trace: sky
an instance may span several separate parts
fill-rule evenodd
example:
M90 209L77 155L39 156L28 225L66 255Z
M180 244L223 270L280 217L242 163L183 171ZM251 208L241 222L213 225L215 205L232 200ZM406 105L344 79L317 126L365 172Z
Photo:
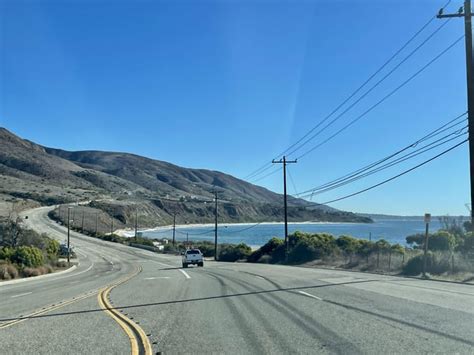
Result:
M384 0L251 1L63 0L0 0L0 125L20 136L46 146L70 150L100 150L130 152L187 167L217 170L242 178L270 161L321 121L368 78L432 17L445 2ZM413 80L342 133L289 166L288 193L293 194L325 183L391 154L466 111L465 40L461 40ZM464 145L402 177L371 191L334 203L333 207L349 211L406 215L437 214L466 215L469 195L468 147ZM288 159L295 158L337 131L394 89L464 34L463 19L452 19L386 79L330 127ZM460 139L390 169L312 198L313 202L325 202L368 187L397 174L454 145ZM370 88L447 20L434 19L366 88ZM282 172L278 172L254 183L282 193ZM457 11L463 1L451 1L444 13Z

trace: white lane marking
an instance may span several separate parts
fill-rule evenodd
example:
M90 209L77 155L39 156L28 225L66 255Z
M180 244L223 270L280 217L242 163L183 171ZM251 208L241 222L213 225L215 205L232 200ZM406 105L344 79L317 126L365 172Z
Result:
M256 275L256 276L254 277L259 278L266 281L266 279L264 277Z
M153 277L143 278L146 280L163 279L170 279L170 277L166 276L162 277Z
M15 298L25 296L33 293L31 292L28 292L24 293L16 295L11 296L11 298Z
M186 278L187 279L191 279L191 278L184 270L180 269L178 269Z
M76 280L76 281L69 282L69 284L74 284L80 282L80 280Z
M323 299L319 297L308 293L303 291L298 291L299 293L308 297L316 299L322 301Z

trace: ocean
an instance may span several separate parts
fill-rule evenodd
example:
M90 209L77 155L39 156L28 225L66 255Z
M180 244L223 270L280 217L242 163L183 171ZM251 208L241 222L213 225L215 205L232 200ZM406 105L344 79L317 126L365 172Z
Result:
M329 233L335 236L347 235L362 239L370 239L373 241L380 239L384 239L392 243L399 243L406 246L406 236L418 233L424 233L425 229L424 221L421 217L420 219L374 219L374 223L369 224L351 223L289 223L289 233L297 231L316 233L320 232ZM257 247L264 244L273 237L284 237L284 223L263 223L258 225L252 224L223 224L218 226L218 243L245 243L253 247ZM176 240L181 241L186 240L186 232L189 236L189 240L200 241L214 241L214 225L195 225L193 226L176 226ZM142 231L143 237L154 238L163 238L172 239L172 229L168 227L164 227L157 230ZM441 228L440 222L434 217L430 225L430 231L435 231Z

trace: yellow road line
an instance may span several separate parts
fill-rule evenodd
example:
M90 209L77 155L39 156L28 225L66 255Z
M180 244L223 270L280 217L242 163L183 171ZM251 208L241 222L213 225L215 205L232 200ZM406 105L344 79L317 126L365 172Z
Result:
M131 355L139 355L139 347L138 342L133 332L128 325L119 318L110 308L107 304L106 296L109 292L111 288L106 288L100 292L98 296L98 300L100 307L104 309L106 313L108 313L119 325L124 331L128 337L131 345Z
M145 355L152 355L152 349L151 344L143 329L137 324L113 308L108 299L111 290L116 287L126 282L141 272L141 267L139 267L131 274L100 290L93 290L72 299L70 299L60 303L45 307L43 309L35 311L18 319L4 323L0 323L0 330L4 329L23 322L35 317L39 316L64 307L92 296L98 293L98 301L101 308L117 322L129 338L131 346L131 354L136 355L140 354L140 345Z
M0 324L0 329L4 329L13 325L21 323L33 317L41 315L52 311L66 306L81 300L85 299L94 295L97 293L97 289L96 291L89 292L83 295L58 304L56 304L46 307L45 308L34 312L22 317L19 319Z
M152 349L151 344L143 329L137 324L127 317L115 309L112 306L108 299L111 290L117 286L124 283L129 280L141 271L141 266L137 272L122 280L101 290L98 296L99 305L115 320L124 331L129 339L131 347L131 355L137 355L141 353L148 355L152 355ZM140 346L141 344L142 351L140 351Z

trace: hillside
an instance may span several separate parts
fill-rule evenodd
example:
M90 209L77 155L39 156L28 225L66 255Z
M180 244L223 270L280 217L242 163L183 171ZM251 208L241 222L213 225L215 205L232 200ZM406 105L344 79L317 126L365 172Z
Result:
M4 128L0 128L0 199L25 199L37 201L43 204L52 204L88 200L93 201L90 206L102 210L125 225L130 225L134 212L138 208L144 215L141 219L146 226L169 223L174 213L179 214L181 223L204 223L212 220L214 212L212 203L215 189L219 194L219 218L225 222L281 221L283 216L281 195L221 172L202 169L193 169L180 167L167 162L155 160L127 153L92 151L71 152L58 149L48 148L20 138ZM323 206L317 209L307 209L310 203L302 199L289 198L289 216L291 221L350 221L369 222L370 219Z

